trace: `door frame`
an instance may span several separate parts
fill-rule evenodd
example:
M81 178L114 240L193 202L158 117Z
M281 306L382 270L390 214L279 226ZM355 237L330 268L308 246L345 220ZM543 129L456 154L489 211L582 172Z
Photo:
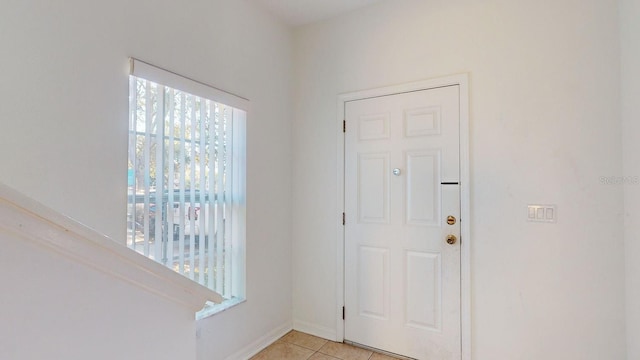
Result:
M345 272L344 268L345 254L345 228L343 224L343 213L345 209L345 136L343 129L343 123L345 119L346 103L352 101L455 85L459 85L460 123L460 161L461 243L461 346L462 360L471 360L471 247L472 243L470 227L471 220L470 201L470 161L469 138L469 77L468 73L447 76L403 84L341 94L338 97L338 114L337 121L338 125L337 158L337 200L338 208L336 213L337 219L337 298L336 316L337 322L336 340L340 342L344 341L344 329L345 323L343 319Z

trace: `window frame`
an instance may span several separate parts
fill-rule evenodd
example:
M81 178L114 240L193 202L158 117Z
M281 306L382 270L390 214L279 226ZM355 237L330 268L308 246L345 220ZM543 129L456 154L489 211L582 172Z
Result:
M202 82L185 77L134 58L130 58L129 65L129 74L133 76L194 95L204 99L223 104L240 111L234 112L234 117L232 123L232 181L233 215L231 219L233 232L232 262L233 267L231 282L231 293L233 297L220 304L209 304L195 315L197 319L207 317L246 301L246 146L246 123L250 108L250 103L248 99L219 89Z

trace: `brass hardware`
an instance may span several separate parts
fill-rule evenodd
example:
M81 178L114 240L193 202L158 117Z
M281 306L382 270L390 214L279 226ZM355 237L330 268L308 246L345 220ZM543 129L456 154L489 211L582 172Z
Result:
M456 223L456 219L455 217L450 215L450 216L447 217L447 224L450 225L454 225Z
M456 243L457 239L457 237L456 236L451 234L447 236L446 241L449 245L454 245Z

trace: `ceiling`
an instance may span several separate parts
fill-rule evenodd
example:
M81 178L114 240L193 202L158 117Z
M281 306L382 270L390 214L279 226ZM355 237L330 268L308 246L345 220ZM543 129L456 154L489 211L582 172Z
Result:
M251 0L259 4L291 26L296 26L303 25L319 21L344 13L382 1L383 0Z

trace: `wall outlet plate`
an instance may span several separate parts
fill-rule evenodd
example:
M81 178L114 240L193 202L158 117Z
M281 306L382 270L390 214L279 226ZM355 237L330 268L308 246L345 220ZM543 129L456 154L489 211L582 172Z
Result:
M530 204L527 207L527 221L534 222L557 223L557 205L552 205Z

